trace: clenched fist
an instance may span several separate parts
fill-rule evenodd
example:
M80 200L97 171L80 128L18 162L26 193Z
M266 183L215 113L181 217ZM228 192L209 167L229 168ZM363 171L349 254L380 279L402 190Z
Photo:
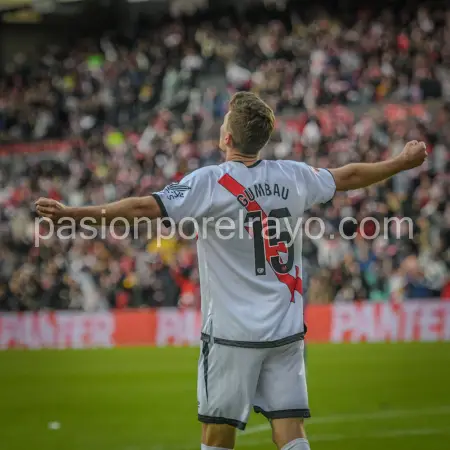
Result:
M37 213L42 217L46 217L55 222L59 220L60 218L64 217L64 212L65 206L61 203L55 200L50 199L46 198L39 198L35 204Z
M407 170L412 169L419 166L423 164L427 157L428 156L425 142L409 141L405 146L399 157L402 161L402 165L404 166L403 170Z

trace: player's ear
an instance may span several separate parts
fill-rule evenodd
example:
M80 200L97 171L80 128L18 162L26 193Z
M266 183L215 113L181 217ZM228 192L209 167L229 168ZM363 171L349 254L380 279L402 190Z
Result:
M227 147L232 147L233 145L233 141L231 133L227 132L226 131L224 138L224 142Z

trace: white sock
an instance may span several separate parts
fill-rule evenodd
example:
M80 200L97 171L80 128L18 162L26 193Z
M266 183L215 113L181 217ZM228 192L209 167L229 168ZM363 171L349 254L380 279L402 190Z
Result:
M309 442L305 439L303 438L299 438L285 445L282 449L283 450L310 450Z
M211 447L204 444L201 444L201 450L234 450L232 449L228 449L216 447Z

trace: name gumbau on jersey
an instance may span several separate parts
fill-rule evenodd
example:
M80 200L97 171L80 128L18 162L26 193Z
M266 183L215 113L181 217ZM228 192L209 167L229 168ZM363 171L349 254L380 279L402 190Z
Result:
M243 194L239 194L236 198L241 205L245 207L251 202L255 200L260 197L276 196L283 199L283 200L287 200L289 196L289 187L281 186L276 183L271 185L267 183L257 183L252 186L245 189Z

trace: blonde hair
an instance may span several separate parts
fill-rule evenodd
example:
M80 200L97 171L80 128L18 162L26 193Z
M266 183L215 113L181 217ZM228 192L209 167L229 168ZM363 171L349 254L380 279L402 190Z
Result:
M266 144L270 138L275 126L275 116L273 111L266 103L253 93L247 92L239 92L234 95L230 101L229 105L228 130L232 137L234 147L242 153L252 155L257 154Z

